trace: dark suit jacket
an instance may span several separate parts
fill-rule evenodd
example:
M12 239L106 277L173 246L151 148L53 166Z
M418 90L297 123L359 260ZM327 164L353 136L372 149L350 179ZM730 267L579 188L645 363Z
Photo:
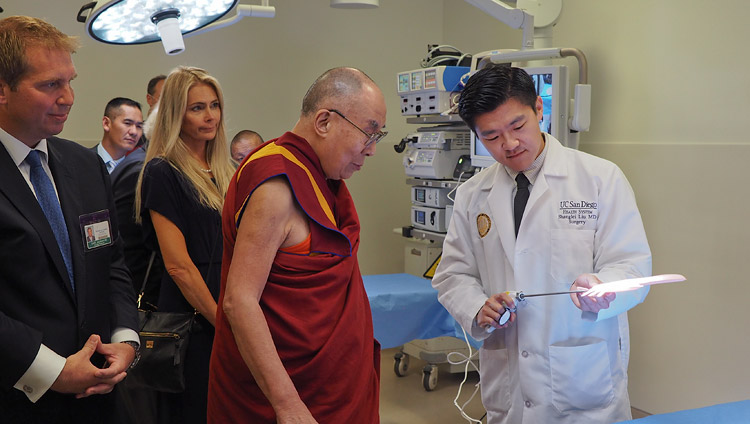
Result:
M145 147L141 146L128 155L118 164L110 175L120 231L124 244L125 262L131 273L134 290L137 296L143 284L151 252L144 243L143 227L135 222L134 205L136 184L145 159ZM149 277L143 301L153 305L157 304L163 266L161 258L157 255L148 276ZM142 303L142 308L147 306Z
M117 219L107 171L97 155L76 143L52 137L48 139L49 163L55 182L70 238L75 282L75 293L71 287L62 257L50 226L31 190L4 147L0 146L0 258L0 413L26 411L16 415L17 419L42 420L34 415L39 409L77 410L81 404L71 398L49 391L33 406L22 393L12 387L32 363L42 343L64 358L80 350L91 333L100 335L104 343L108 343L112 331L117 327L137 328L138 321L130 276L123 262L122 243L117 234ZM80 217L101 210L110 210L111 233L114 241L111 245L90 250L86 249Z

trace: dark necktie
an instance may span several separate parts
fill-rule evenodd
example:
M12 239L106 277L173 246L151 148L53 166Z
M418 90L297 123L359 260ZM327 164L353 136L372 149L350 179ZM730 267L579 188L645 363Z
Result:
M526 176L521 172L516 177L517 190L514 202L514 213L515 235L517 237L524 211L530 194L529 187L530 183Z
M70 244L70 239L60 205L53 184L42 166L38 150L31 150L25 161L30 165L30 180L36 193L37 199L53 231L56 240L62 254L65 265L73 288L75 288L73 276L72 258Z

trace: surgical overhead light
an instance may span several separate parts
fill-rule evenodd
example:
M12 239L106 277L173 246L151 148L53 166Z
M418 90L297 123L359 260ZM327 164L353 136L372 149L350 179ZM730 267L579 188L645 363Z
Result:
M78 13L77 20L86 24L86 33L94 39L105 43L125 45L130 44L142 44L161 41L168 56L178 54L185 50L183 36L190 36L233 24L246 16L269 17L275 16L275 8L268 6L268 0L263 0L263 5L257 6L237 5L237 15L233 18L216 22L238 4L238 0L108 0L84 4ZM88 17L84 14L89 10Z
M181 53L185 48L180 27L178 20L180 13L178 9L170 8L156 13L151 16L151 21L156 25L158 33L161 37L165 51L169 55Z

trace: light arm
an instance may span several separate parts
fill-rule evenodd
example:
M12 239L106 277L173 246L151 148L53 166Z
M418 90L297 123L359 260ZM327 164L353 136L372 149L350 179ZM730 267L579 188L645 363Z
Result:
M522 49L534 49L534 16L521 9L511 7L500 1L496 0L464 0L514 29L522 29Z
M275 17L275 7L269 5L268 0L263 0L261 5L237 5L235 17L225 19L214 23L203 28L184 35L182 36L186 38L201 34L232 25L240 21L245 17L258 17L271 18Z

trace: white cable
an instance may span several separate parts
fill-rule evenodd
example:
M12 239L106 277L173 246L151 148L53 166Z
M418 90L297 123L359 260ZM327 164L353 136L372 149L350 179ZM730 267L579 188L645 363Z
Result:
M464 58L469 57L472 55L468 53L465 53L459 57L457 61L456 66L462 66L460 65Z
M446 194L446 196L451 202L455 202L454 198L451 198L451 194L455 192L460 184L461 183L461 179L465 171L462 171L459 175L458 181L456 185L450 192Z
M459 53L461 53L461 50L451 45L439 45L435 46L428 51L428 55L432 53L434 51L439 50L442 48L448 48L453 50Z
M473 399L479 390L480 386L479 382L475 384L475 390L466 402L462 405L457 404L460 396L462 388L468 377L469 365L470 365L478 372L478 368L472 359L479 352L472 353L472 349L465 331L462 326L463 336L468 348L469 355L467 356L459 352L450 352L446 357L448 362L452 365L459 365L465 363L464 378L462 382L460 383L458 391L453 403L459 411L462 417L470 423L482 424L481 420L474 419L467 414L464 409ZM459 361L451 361L451 355L457 355L462 359Z
M451 100L454 106L452 107L455 108L457 110L459 104L460 94L461 93L458 93L454 94Z
M457 93L452 96L451 100L452 106L448 109L440 113L441 116L446 116L448 115L457 113L458 107L459 106L458 99L460 97L460 93Z
M440 55L442 56L438 56L431 59L427 62L427 66L423 66L426 67L431 67L436 66L440 63L445 62L452 62L457 60L457 57L452 55ZM449 66L451 65L446 65Z

